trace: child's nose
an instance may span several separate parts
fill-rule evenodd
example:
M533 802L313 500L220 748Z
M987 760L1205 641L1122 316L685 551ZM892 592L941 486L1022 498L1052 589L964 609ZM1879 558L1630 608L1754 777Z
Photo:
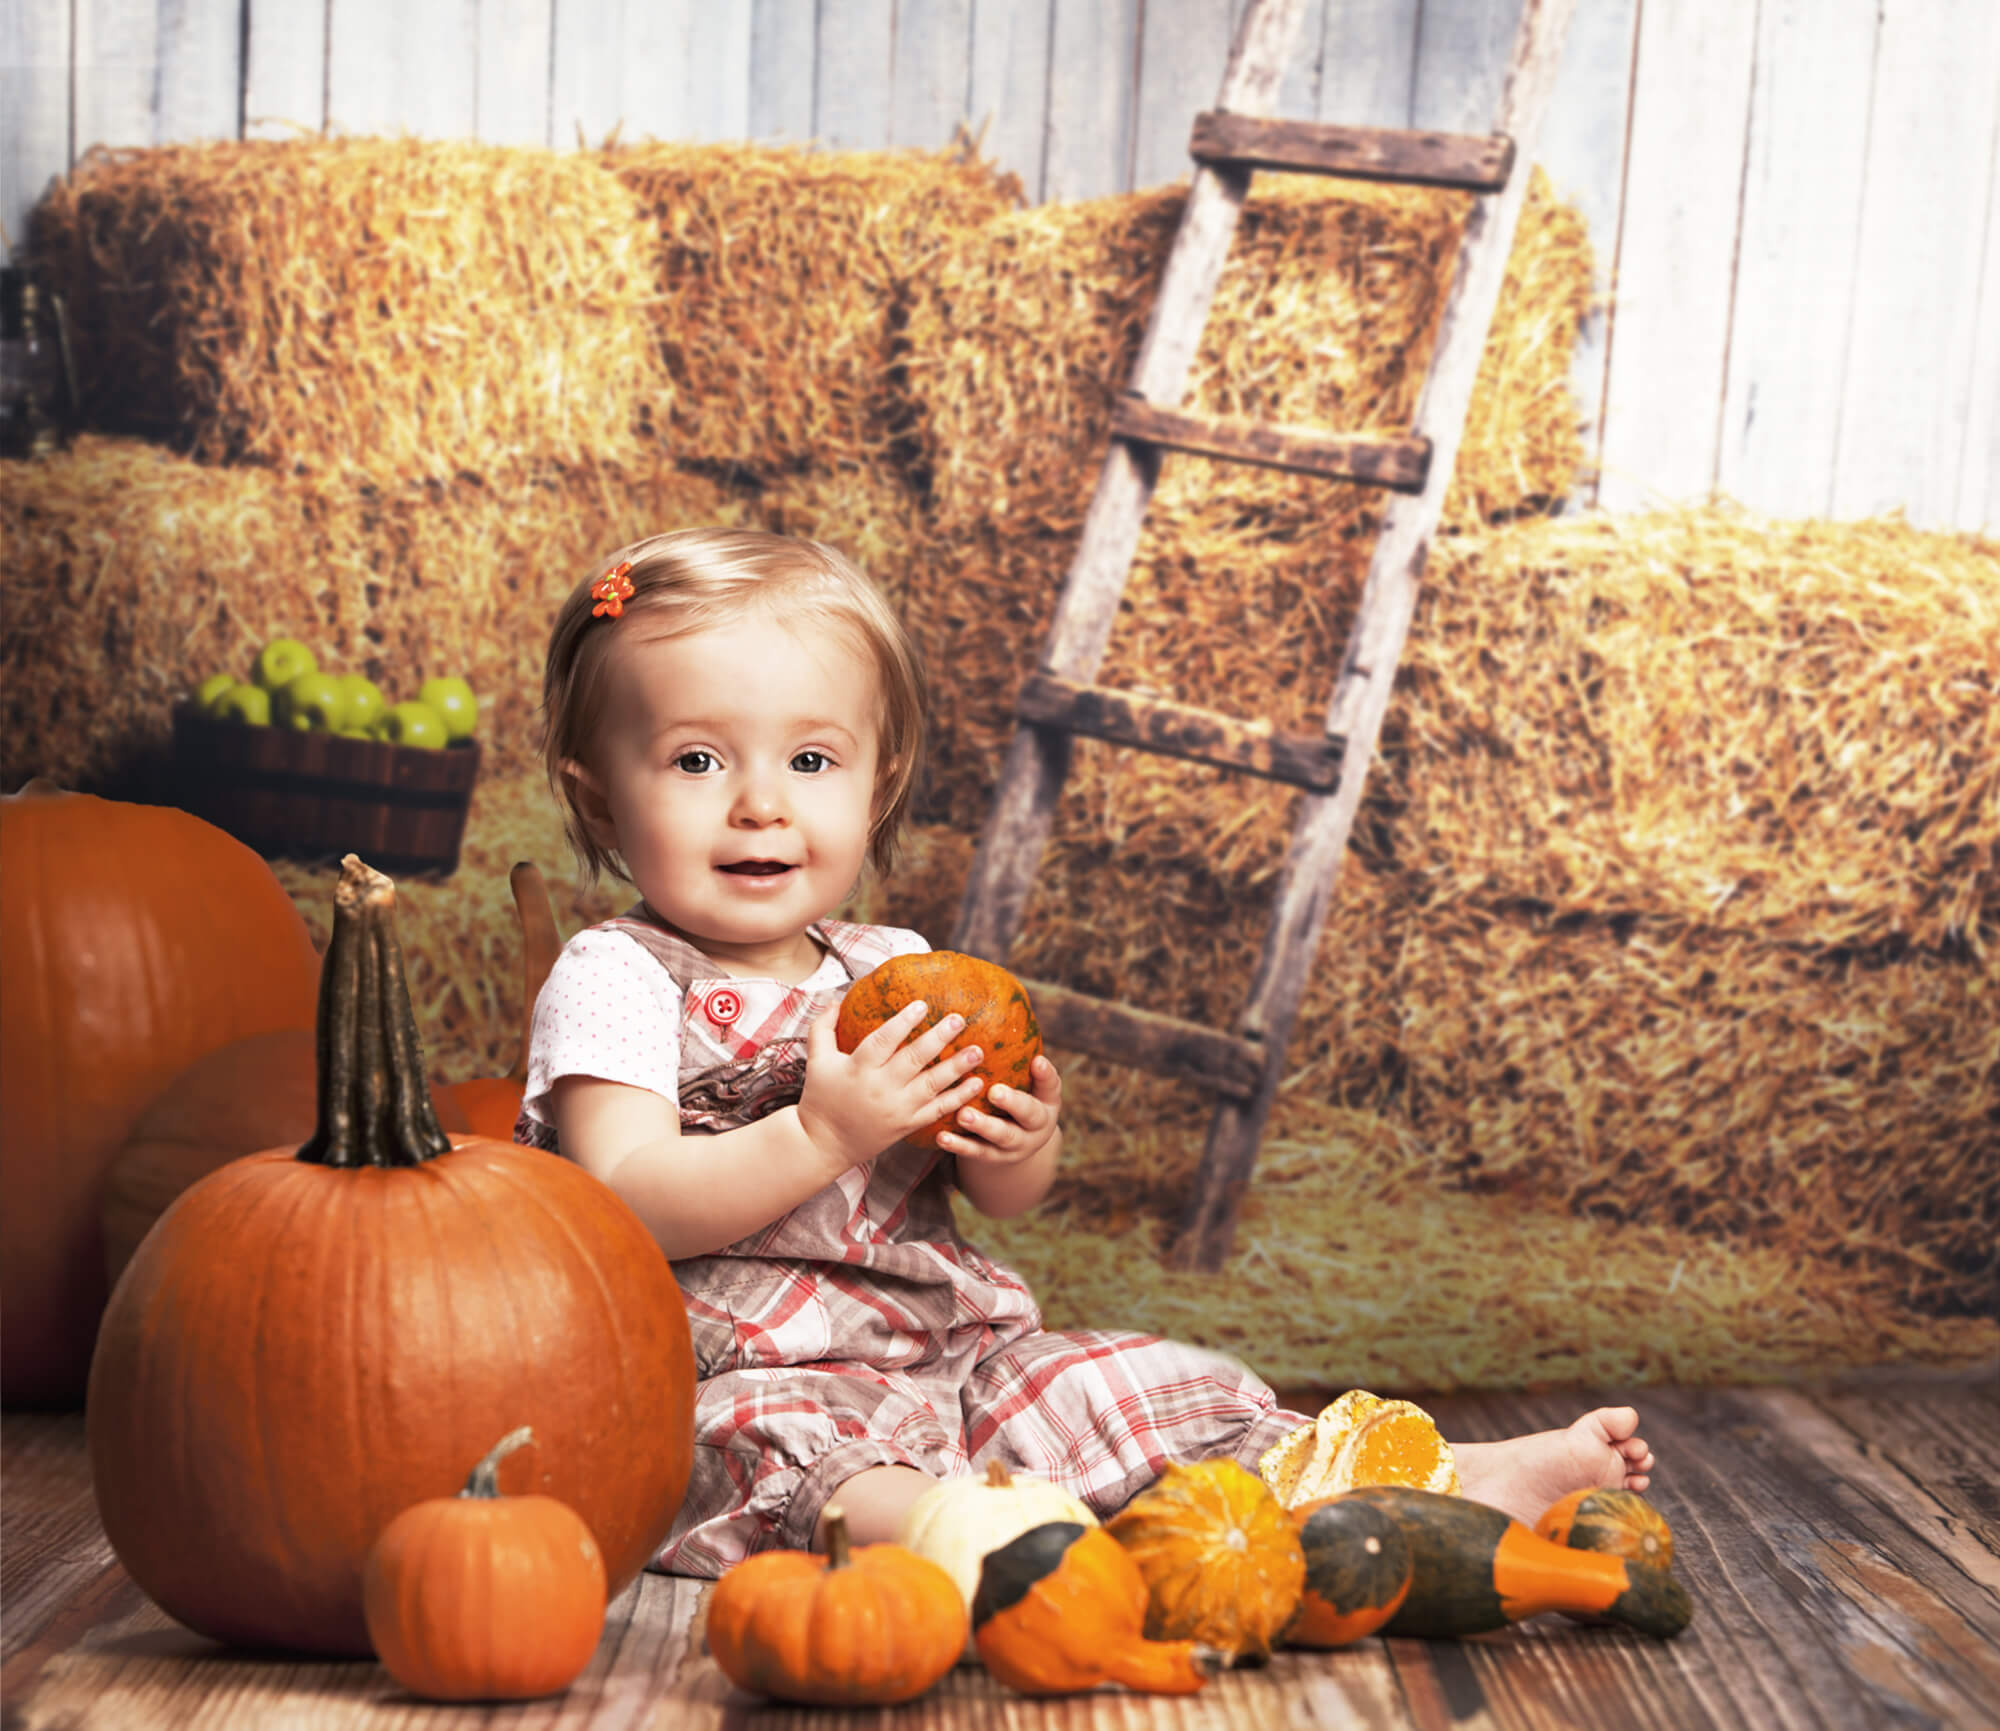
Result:
M781 821L786 817L786 809L781 782L775 778L762 775L752 775L745 780L738 792L735 814L738 823L759 826Z

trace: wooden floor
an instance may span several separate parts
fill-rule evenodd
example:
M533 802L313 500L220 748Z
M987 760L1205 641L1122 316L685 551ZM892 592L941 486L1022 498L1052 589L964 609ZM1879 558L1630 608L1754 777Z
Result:
M955 1731L973 1728L1322 1727L1588 1727L1619 1731L1698 1731L1705 1727L2000 1727L2000 1372L1974 1379L1855 1379L1803 1388L1646 1391L1638 1398L1662 1465L1653 1494L1675 1531L1681 1572L1697 1605L1693 1627L1671 1644L1549 1618L1463 1643L1373 1639L1336 1653L1285 1652L1264 1670L1230 1672L1185 1701L1131 1697L1114 1690L1047 1702L1009 1695L977 1668L959 1668L932 1694L901 1709L848 1713L778 1707L732 1691L700 1646L701 1583L646 1574L612 1604L598 1658L564 1697L509 1707L456 1708L413 1702L373 1662L306 1662L229 1652L176 1626L146 1600L111 1556L93 1507L79 1415L8 1414L0 1426L0 1724L8 1731L224 1731L506 1727L617 1731L630 1727L813 1727L862 1724ZM1592 1396L1460 1397L1430 1401L1448 1435L1473 1441L1566 1422Z

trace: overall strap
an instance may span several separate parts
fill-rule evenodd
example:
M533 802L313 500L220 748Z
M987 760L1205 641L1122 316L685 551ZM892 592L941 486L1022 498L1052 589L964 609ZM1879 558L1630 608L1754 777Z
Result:
M718 964L685 939L668 929L642 899L622 914L602 922L605 927L623 931L640 943L661 963L684 995L699 981L728 978ZM818 943L838 961L851 982L868 968L858 967L845 946L832 941L822 921L808 928Z

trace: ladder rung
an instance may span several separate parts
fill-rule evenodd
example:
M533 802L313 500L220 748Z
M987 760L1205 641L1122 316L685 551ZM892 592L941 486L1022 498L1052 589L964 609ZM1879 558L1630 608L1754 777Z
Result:
M1420 492L1428 476L1430 441L1420 437L1379 438L1325 433L1235 418L1203 417L1166 409L1125 392L1114 403L1110 432L1115 436L1216 457L1338 480L1349 480L1402 492Z
M1196 117L1190 142L1191 156L1203 163L1449 187L1489 193L1505 187L1515 156L1513 139L1505 135L1467 135L1396 129L1367 128L1265 118L1222 111L1205 111Z
M1262 1045L1203 1026L1037 981L1023 981L1046 1043L1091 1053L1122 1063L1185 1080L1233 1098L1250 1098L1262 1080L1266 1057Z
M1209 764L1326 793L1339 786L1344 742L1335 735L1282 733L1264 721L1243 721L1206 709L1104 686L1080 684L1038 670L1025 680L1015 705L1016 717L1028 723L1059 728L1160 754Z

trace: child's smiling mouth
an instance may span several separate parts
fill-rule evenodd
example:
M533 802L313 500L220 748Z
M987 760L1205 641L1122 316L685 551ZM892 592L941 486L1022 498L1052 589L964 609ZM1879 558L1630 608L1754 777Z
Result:
M724 864L719 869L730 874L763 877L781 875L795 868L787 862L772 860L748 860Z

